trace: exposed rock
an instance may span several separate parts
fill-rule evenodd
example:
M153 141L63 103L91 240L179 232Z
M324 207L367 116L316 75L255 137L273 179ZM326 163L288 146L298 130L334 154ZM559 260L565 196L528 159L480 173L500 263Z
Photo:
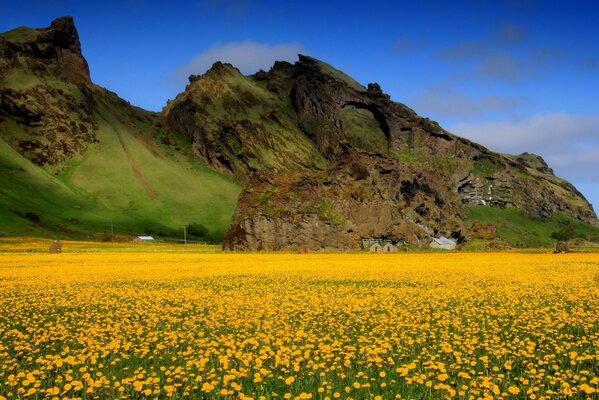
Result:
M475 221L472 226L470 230L470 239L492 240L496 238L497 232L495 225L491 224L486 224L476 221Z
M511 248L510 244L502 238L496 237L486 246L487 250L506 250Z
M456 196L443 181L426 171L414 170L396 161L342 144L333 157L328 169L323 173L294 174L272 177L255 175L241 196L223 247L228 250L241 250L264 251L282 250L297 251L301 244L311 251L326 251L358 248L363 237L382 237L394 242L401 241L416 243L424 242L434 235L443 235L462 240L464 231Z
M300 55L299 61L293 65L287 63L275 65L268 73L261 73L255 78L265 82L270 91L280 96L288 95L299 127L329 162L326 175L331 181L327 184L306 171L299 172L303 180L290 178L291 174L270 179L268 184L251 181L239 200L238 207L225 242L225 248L239 250L295 250L300 242L312 250L355 248L362 237L385 237L417 243L435 234L444 234L462 239L463 233L459 208L480 205L491 207L515 207L536 218L546 218L560 211L583 221L594 223L596 216L584 197L566 182L554 176L552 171L540 157L528 154L513 158L492 152L483 147L445 131L435 122L421 117L404 105L392 102L378 84L372 83L365 90L340 72L317 60ZM494 241L491 245L501 248L508 244L497 238L494 227L480 227L473 235ZM304 202L315 210L314 197L323 203L320 208L327 208L331 214L328 219L319 213L298 211ZM306 193L300 201L287 199L284 194L290 190L294 193ZM342 157L358 157L360 161L349 163L340 169ZM363 151L337 151L345 142ZM381 193L386 193L393 188L397 190L389 203ZM268 197L268 202L254 203L256 196ZM288 189L289 182L294 182L295 190ZM388 181L380 180L381 176L393 177Z
M89 67L82 55L78 33L72 18L68 16L53 20L49 28L33 29L21 27L0 36L0 52L4 59L4 63L9 64L17 62L19 57L26 57L29 68L35 71L45 71L68 80L89 81Z
M96 102L93 93L94 87L89 78L88 64L82 55L77 31L71 17L63 17L53 21L50 27L41 29L19 28L0 36L0 51L2 55L0 73L0 127L6 132L4 139L14 148L37 165L56 165L84 152L89 144L97 142L96 131L97 125L93 118L93 112ZM16 76L24 70L32 71L38 83L30 85L19 85ZM10 119L16 122L25 135L15 129L14 125L4 126L3 122Z

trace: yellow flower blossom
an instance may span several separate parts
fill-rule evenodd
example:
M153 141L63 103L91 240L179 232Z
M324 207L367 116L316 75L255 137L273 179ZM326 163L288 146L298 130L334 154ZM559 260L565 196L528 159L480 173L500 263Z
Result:
M0 253L0 368L2 395L8 398L195 398L202 397L250 399L358 399L407 398L528 398L532 400L573 397L597 398L599 357L593 345L599 341L599 288L594 283L599 275L599 253L561 255L506 253L399 254L382 256L363 254L249 254L107 253L65 253L58 257L36 253Z

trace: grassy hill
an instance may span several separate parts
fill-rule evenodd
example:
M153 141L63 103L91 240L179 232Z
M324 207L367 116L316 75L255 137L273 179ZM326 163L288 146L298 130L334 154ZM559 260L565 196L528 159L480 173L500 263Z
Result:
M221 240L231 217L240 188L234 181L206 167L202 161L171 149L123 125L113 111L101 108L95 117L99 127L97 131L99 142L91 145L84 155L65 162L61 173L54 174L33 164L0 139L0 170L4 183L0 188L0 213L3 222L0 226L0 235L28 234L61 237L97 236L110 231L111 219L117 235L148 233L171 237L178 236L184 225L195 222L207 227L213 240Z
M552 247L556 241L551 235L562 230L567 226L571 226L572 232L572 238L592 242L599 242L599 228L575 219L563 213L557 213L548 218L534 218L515 208L499 208L479 206L463 209L466 228L471 228L474 222L495 225L498 237L506 241L510 246L519 247Z
M221 241L225 233L241 188L234 180L207 167L201 158L193 156L190 141L162 129L160 114L148 112L132 106L112 93L90 82L87 64L81 53L77 32L72 19L66 17L55 20L49 28L33 29L23 27L0 35L0 94L3 100L0 106L0 174L3 178L0 187L0 235L28 235L77 238L90 237L97 239L108 235L113 225L115 235L124 238L144 233L171 238L181 238L183 226L191 223L203 225L208 231L203 240Z

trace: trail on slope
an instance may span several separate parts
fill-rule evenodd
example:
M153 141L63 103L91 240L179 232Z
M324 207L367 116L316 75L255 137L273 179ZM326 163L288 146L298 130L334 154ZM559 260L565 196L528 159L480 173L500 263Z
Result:
M143 146L154 156L158 158L161 158L160 154L156 150L147 140L141 132L118 113L115 110L112 114L128 131L132 133L133 137Z
M132 171L134 176L138 182L143 188L149 197L155 201L160 203L160 200L142 173L136 162L131 155L129 150L125 142L119 129L116 127L100 112L99 114L101 117L112 129L115 132L121 146L129 162L129 165ZM118 119L119 118L115 116Z

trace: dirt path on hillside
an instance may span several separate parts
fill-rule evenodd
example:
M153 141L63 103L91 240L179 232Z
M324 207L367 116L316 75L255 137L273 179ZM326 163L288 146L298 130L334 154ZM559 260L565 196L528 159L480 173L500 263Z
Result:
M126 121L123 117L117 113L119 112L113 112L112 114L126 129L132 133L134 138L151 153L154 157L160 158L161 156L147 139L141 134L137 128Z
M104 120L112 129L116 134L120 144L129 162L129 165L132 171L134 176L138 182L143 188L146 192L150 198L157 202L160 202L160 200L148 182L143 175L137 164L131 155L123 139L121 132L106 118L100 113L100 115Z

